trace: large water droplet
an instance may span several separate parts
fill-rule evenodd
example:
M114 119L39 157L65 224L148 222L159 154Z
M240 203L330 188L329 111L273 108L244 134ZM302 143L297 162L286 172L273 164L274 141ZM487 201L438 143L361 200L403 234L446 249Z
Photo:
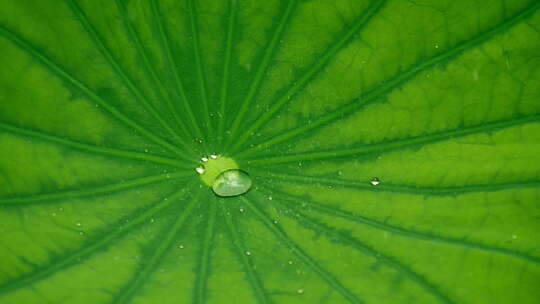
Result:
M212 188L215 194L219 196L226 197L235 196L240 195L246 193L250 189L252 184L252 180L246 172L236 169L232 169L223 172L216 178L213 184Z

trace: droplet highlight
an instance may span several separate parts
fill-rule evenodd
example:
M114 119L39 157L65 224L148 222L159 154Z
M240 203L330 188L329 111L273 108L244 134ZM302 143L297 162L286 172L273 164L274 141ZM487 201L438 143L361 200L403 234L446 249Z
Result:
M199 174L201 174L205 173L205 168L201 166L202 167L198 167L194 170Z
M215 179L212 188L215 194L222 197L226 197L237 196L248 192L252 185L252 181L249 175L245 172L241 170L236 169L232 169L223 172Z
M371 185L374 186L378 186L380 184L380 180L376 177L374 178L372 178L372 180L370 182Z

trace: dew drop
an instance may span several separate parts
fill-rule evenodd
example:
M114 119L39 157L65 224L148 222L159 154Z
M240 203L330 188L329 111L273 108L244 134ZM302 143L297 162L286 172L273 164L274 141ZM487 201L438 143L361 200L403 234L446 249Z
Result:
M182 244L181 244L177 247L180 249L184 249L186 247Z
M243 208L241 208L238 210L242 213L246 210Z
M270 196L269 195L268 200L273 200L273 198L274 197Z
M154 223L155 221L155 219L151 218L150 221L150 223Z
M83 231L79 231L79 235L84 236L85 234L85 232Z
M370 181L370 183L371 185L376 186L380 184L380 182L379 178L375 177Z
M297 290L298 295L299 294L303 294L305 290L302 288L301 288Z
M251 252L249 251L245 251L245 254L248 256L252 255L251 254Z
M220 156L216 154L215 154L211 154L210 157L212 159L216 159Z
M252 180L246 172L236 169L232 169L223 172L213 181L212 189L216 195L223 197L227 197L240 195L246 193L251 188L252 184Z
M293 263L292 259L291 261L290 259L287 263L290 265L294 264Z
M77 222L74 224L78 227L81 227L82 225L82 223L81 222Z
M209 160L209 158L207 157L202 157L201 160L203 162L208 162Z
M57 215L54 211L51 215L54 217Z
M194 170L199 174L203 174L205 172L205 168L201 166L202 167L198 167Z
M147 153L150 151L148 149L144 149L144 152Z

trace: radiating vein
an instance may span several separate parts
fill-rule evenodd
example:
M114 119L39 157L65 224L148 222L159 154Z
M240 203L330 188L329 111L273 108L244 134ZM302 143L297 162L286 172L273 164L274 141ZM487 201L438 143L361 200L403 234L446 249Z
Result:
M120 65L116 57L112 53L105 43L104 40L100 34L89 21L85 13L74 0L67 0L68 4L84 28L91 38L97 48L105 58L109 64L136 98L151 115L158 121L161 126L165 128L170 135L174 137L177 141L182 142L177 133L151 103L148 99L138 88L133 81Z
M530 123L536 123L540 122L540 114L537 114L490 122L434 133L392 140L371 144L363 144L341 149L313 152L302 152L278 157L267 156L252 158L247 158L250 164L255 166L270 165L301 161L315 161L327 159L335 159L353 157L373 155L373 154L382 155L380 154L396 151L401 151L413 147L419 147L438 142L486 132L494 132L503 129L522 125ZM236 155L237 159L242 159L252 154L253 150Z
M318 184L327 186L347 188L357 190L376 192L405 193L427 196L453 196L466 193L499 191L511 189L536 188L540 188L540 181L518 181L510 183L489 184L481 185L451 186L432 187L426 186L413 186L392 184L384 182L376 186L371 185L369 181L362 181L350 180L334 177L327 177L303 175L298 175L285 173L281 173L264 170L249 170L258 176L265 177L267 181L273 179L289 182L296 182L311 185Z
M180 117L176 107L172 103L171 96L158 75L155 67L152 63L144 46L137 32L130 21L128 10L123 0L115 0L117 6L123 20L128 36L142 60L142 65L144 69L149 75L156 87L162 99L164 100L176 123L184 133L189 136L193 136ZM182 140L181 143L184 148L192 152L191 147L186 141Z
M375 220L359 215L353 214L335 207L326 206L308 198L295 196L275 189L270 190L260 190L281 200L279 202L293 207L304 204L312 210L351 221L412 239L423 241L439 243L463 247L467 249L471 249L483 251L489 253L499 254L515 258L520 259L540 265L540 257L533 256L527 253L515 251L509 249L485 244L477 243L470 241L465 238L456 238L433 234L426 232L420 232L403 228Z
M65 190L61 190L52 192L35 194L18 197L0 197L0 206L5 205L25 205L36 203L40 203L48 201L55 201L71 199L78 199L89 196L96 196L115 193L135 188L141 186L158 183L163 181L176 179L194 175L189 172L183 172L178 172L155 175L131 179L113 183L109 183L97 186L81 186L77 189Z
M242 147L249 138L250 134L254 134L273 118L275 114L279 111L297 95L327 64L330 60L336 56L340 50L344 48L353 37L355 35L364 28L383 6L387 0L372 0L370 5L354 22L347 31L344 32L334 44L327 49L315 62L312 66L308 68L302 76L297 80L293 81L293 85L280 97L272 105L269 110L265 112L254 121L246 131L239 136L231 150L233 152Z
M164 238L159 238L152 256L145 262L139 270L121 290L117 294L111 303L116 304L122 304L129 303L133 297L140 289L159 265L162 259L167 253L168 250L172 245L177 236L183 228L185 223L193 212L199 202L198 197L199 199L202 190L198 190L198 195L194 196L177 219L172 226L167 228L167 232Z
M382 97L388 94L397 88L401 87L413 79L419 74L443 62L447 62L465 52L487 41L491 38L508 30L521 21L530 16L540 8L540 2L536 2L511 18L484 32L468 40L458 44L453 47L448 49L429 59L419 63L352 100L344 105L315 118L311 118L309 124L301 124L298 126L257 144L254 148L248 149L242 154L245 156L263 150L271 146L296 139L310 131L326 126L341 120L357 112L370 104L383 101Z
M0 285L0 294L4 294L8 292L19 288L26 287L79 263L93 255L103 251L110 245L120 237L133 230L140 225L147 222L157 214L171 205L176 203L192 189L191 184L184 188L165 198L148 208L142 208L136 211L126 218L120 221L111 229L100 233L96 233L96 236L91 238L85 246L60 257L55 258L50 263L20 277Z
M395 270L408 279L412 281L425 290L430 293L442 303L450 304L454 303L448 296L444 294L431 282L402 263L401 263L395 258L388 256L380 251L373 248L353 237L349 235L331 228L322 223L311 218L300 212L296 209L288 206L285 210L290 211L282 213L297 220L299 224L319 234L325 235L330 239L344 245L347 245L357 250L365 255L375 259ZM279 199L274 202L280 204Z
M315 273L337 292L340 294L351 303L364 303L364 301L359 300L355 294L346 287L335 277L323 268L310 256L306 253L291 239L287 235L279 225L274 223L268 215L249 200L242 196L241 199L250 209L256 216L261 223L271 231L282 244L289 248L292 253L293 253Z
M236 136L245 119L246 115L250 109L254 99L269 68L272 59L274 58L285 30L289 24L292 14L297 3L297 0L286 0L287 5L279 21L275 26L274 32L271 35L271 39L267 47L260 63L246 95L240 106L238 114L234 116L232 124L230 128L230 138L234 138L236 142ZM225 149L229 149L231 147L226 145ZM228 144L229 145L233 141L229 141Z
M171 39L165 28L163 15L156 0L152 0L150 3L154 18L157 25L161 43L166 56L167 62L171 69L176 86L175 88L184 108L191 127L194 131L197 137L202 138L203 136L200 126L197 122L190 104L187 97L184 85L180 77L180 72L178 68L178 65L174 58L171 46Z
M213 139L213 125L210 119L209 100L208 102L206 82L205 78L203 65L201 57L200 48L200 36L197 25L197 16L195 0L188 0L189 8L189 14L190 28L193 42L194 60L196 66L198 83L200 96L201 98L200 102L203 107L203 120L206 124L208 137Z
M145 161L159 164L173 166L180 168L188 169L193 167L188 163L194 163L194 159L186 158L189 162L183 161L155 155L127 150L99 146L91 144L83 143L77 141L59 137L42 132L10 124L0 122L0 129L17 135L36 139L56 144L60 146L72 148L97 155L110 156L141 161Z
M229 0L229 9L227 30L227 34L225 46L225 52L223 66L223 71L221 87L220 94L220 100L219 104L220 110L218 117L219 119L218 132L220 144L223 139L223 135L225 131L226 118L225 115L228 104L229 86L229 81L230 65L232 54L233 45L235 28L237 25L237 8L238 0Z
M194 291L194 299L193 303L198 304L207 303L207 287L209 278L211 258L211 254L213 247L216 217L218 200L214 197L211 201L207 201L208 215L205 227L204 237L202 241L202 245L201 254L200 254L197 267L195 271L196 275Z
M228 213L226 208L222 203L222 215L225 220L225 231L229 236L231 240L233 249L245 272L247 277L246 278L252 289L254 295L258 303L263 304L268 304L272 303L267 292L264 288L259 274L255 270L252 260L246 254L246 249L242 239L230 213Z
M35 47L28 42L24 40L17 35L6 28L0 25L0 34L17 46L32 55L54 74L70 85L78 90L96 104L110 114L111 117L115 119L144 136L148 139L174 153L179 156L183 156L183 155L176 146L167 141L162 139L118 110L80 81L75 78L65 70L46 56Z

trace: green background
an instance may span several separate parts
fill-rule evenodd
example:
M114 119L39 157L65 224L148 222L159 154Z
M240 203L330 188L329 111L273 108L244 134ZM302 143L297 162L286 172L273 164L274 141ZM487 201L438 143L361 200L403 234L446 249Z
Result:
M62 1L2 0L0 8L0 304L67 303L456 303L540 303L540 1L531 0L482 1L462 0L181 0L68 0ZM201 156L217 153L234 159L254 180L249 193L236 198L217 198L195 171ZM380 185L369 183L378 177Z

